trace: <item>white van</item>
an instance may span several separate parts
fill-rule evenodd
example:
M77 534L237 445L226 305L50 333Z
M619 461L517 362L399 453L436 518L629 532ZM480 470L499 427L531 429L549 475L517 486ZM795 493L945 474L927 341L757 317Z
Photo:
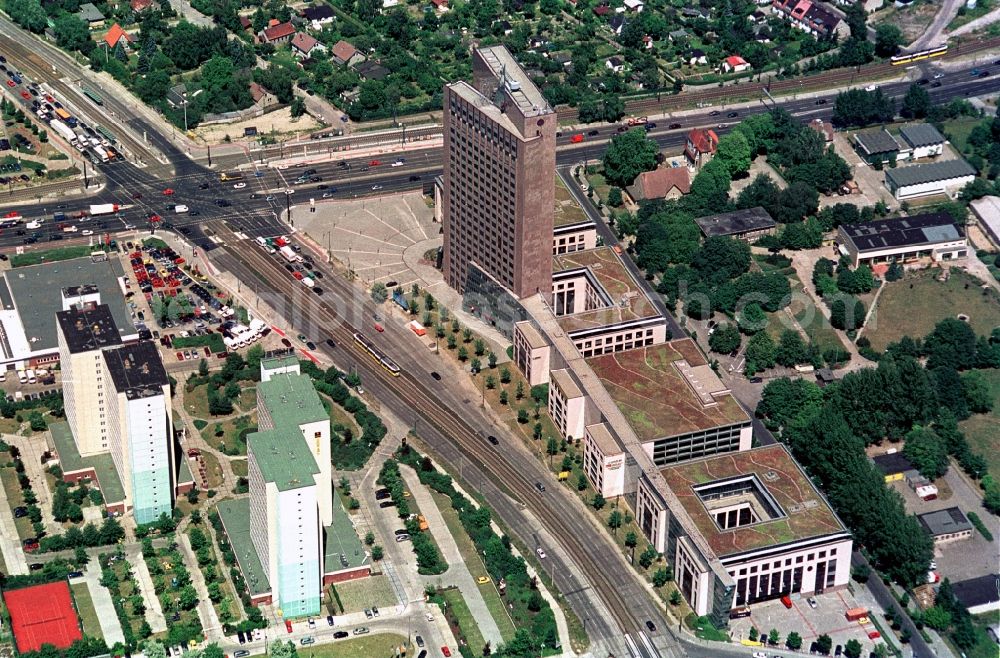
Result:
M33 384L37 383L36 375L34 370L29 368L26 372L26 376L29 384Z
M258 237L254 239L256 240L255 241L260 247L265 248L267 247L267 243L265 239L262 237Z
M26 373L24 370L17 370L18 374L19 381L21 384L25 384L29 381L28 380Z

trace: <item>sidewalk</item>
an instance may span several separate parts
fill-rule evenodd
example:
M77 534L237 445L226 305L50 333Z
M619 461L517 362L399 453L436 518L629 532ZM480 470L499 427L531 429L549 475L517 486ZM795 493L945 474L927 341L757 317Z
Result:
M224 639L222 625L216 613L214 606L209 597L207 588L203 574L199 567L188 536L182 527L186 528L186 524L178 527L176 535L192 580L192 584L198 594L199 598L197 609L207 641L216 641Z
M134 544L130 544L125 547L126 558L131 566L133 575L138 583L145 605L145 618L154 634L167 631L167 624L149 572L141 551L141 546Z
M84 578L93 603L94 608L100 624L102 634L107 645L111 646L119 642L124 643L125 641L120 622L115 611L113 602L109 590L100 584L102 570L98 559L92 559L84 570Z
M504 641L495 620L486 604L478 585L471 575L454 538L449 530L437 505L427 488L420 482L418 476L410 467L401 465L400 470L408 489L417 503L440 550L449 567L448 571L443 576L423 576L424 583L431 585L441 585L442 581L458 587L484 639L494 647L498 646Z

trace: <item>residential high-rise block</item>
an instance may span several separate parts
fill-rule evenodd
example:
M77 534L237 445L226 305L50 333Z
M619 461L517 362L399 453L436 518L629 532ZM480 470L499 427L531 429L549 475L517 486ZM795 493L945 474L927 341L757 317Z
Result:
M156 347L150 341L124 345L108 306L85 301L81 305L56 313L65 412L77 451L82 456L110 454L124 493L123 510L131 510L138 524L154 522L162 514L171 514L174 500L174 475L175 471L170 387L168 378Z
M504 46L481 47L473 52L473 85L461 81L444 86L444 162L442 214L444 244L443 269L447 282L459 292L468 292L471 269L478 269L519 299L540 292L548 298L552 285L553 222L555 205L555 155L556 113Z

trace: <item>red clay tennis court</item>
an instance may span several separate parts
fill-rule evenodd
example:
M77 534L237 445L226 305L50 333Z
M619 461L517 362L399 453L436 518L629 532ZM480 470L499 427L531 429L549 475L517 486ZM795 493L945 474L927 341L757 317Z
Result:
M4 592L3 596L12 620L12 627L19 653L41 649L42 644L51 644L60 649L68 648L75 641L82 638L79 621L71 599L68 583L64 581Z

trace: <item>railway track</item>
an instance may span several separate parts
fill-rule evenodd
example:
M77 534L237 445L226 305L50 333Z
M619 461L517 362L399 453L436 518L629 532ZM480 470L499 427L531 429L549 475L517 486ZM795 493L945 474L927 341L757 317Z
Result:
M503 454L488 447L485 441L457 412L427 393L426 386L404 368L400 377L393 377L381 368L354 340L353 333L362 329L350 327L342 318L337 317L325 302L289 276L281 265L247 240L241 240L226 227L225 245L231 254L265 278L275 291L302 305L310 318L339 343L341 349L351 349L368 377L373 377L389 389L404 403L419 414L439 432L450 438L467 459L481 465L493 481L500 482L522 502L562 544L564 548L594 584L594 589L623 634L641 630L641 622L636 618L621 592L621 584L613 581L607 571L607 566L588 552L578 529L571 526L556 507L543 504L532 481L514 464L502 458ZM326 280L336 278L338 274L328 271ZM609 546L609 555L618 552ZM341 291L348 295L353 291Z
M626 114L650 113L655 110L665 110L676 109L696 103L726 99L735 95L760 94L766 88L772 93L788 92L802 87L833 86L853 79L862 80L877 78L906 67L893 66L887 62L882 62L863 66L856 70L852 68L832 70L814 75L778 80L767 83L754 82L733 86L713 87L709 89L695 90L663 96L659 99L651 97L626 101ZM937 59L945 59L982 51L997 52L1000 48L1000 36L987 39L961 43L949 49L948 54ZM576 119L578 115L577 108L561 107L556 110L560 121Z

